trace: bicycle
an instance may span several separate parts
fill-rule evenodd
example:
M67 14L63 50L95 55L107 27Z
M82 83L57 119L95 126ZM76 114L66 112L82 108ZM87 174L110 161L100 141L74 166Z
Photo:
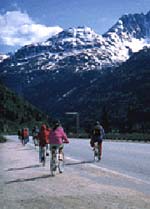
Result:
M93 152L94 150L94 161L100 161L101 159L100 150L100 146L98 142L97 141L94 145Z
M35 148L38 146L39 146L39 145L38 141L37 136L32 136L32 138Z
M55 176L58 169L59 173L62 173L64 169L64 154L62 150L60 154L59 151L59 147L53 146L51 150L50 166L50 171L52 176Z

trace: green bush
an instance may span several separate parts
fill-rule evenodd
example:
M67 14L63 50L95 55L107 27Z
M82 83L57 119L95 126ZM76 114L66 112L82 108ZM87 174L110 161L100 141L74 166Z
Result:
M146 133L108 133L107 135L106 133L106 138L109 139L114 140L118 140L133 141L141 141L150 142L150 134Z
M4 136L0 135L0 143L6 142L6 138Z

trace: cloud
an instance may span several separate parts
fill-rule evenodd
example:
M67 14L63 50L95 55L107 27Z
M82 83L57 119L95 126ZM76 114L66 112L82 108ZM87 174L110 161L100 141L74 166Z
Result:
M27 13L23 13L20 11L7 11L4 15L0 15L0 44L6 45L9 46L21 46L33 43L38 42L44 41L54 35L62 31L62 28L58 26L50 27L44 26L46 25L37 24L31 19Z

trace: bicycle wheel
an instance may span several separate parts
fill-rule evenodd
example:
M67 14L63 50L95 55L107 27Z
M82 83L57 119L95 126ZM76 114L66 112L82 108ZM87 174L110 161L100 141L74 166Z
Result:
M50 162L50 170L51 176L55 176L56 172L56 167L55 162L52 158Z
M99 162L101 159L100 154L100 150L98 148L98 153L97 158Z
M94 161L98 160L97 159L98 151L97 153L97 148L95 146L94 153Z
M94 149L94 161L99 161L100 159L100 154L99 145L100 144L96 143Z
M50 171L52 176L55 176L57 168L57 155L56 150L53 150L51 154L50 165Z
M64 171L64 153L61 153L61 158L59 153L59 157L58 162L58 167L59 173L63 173Z

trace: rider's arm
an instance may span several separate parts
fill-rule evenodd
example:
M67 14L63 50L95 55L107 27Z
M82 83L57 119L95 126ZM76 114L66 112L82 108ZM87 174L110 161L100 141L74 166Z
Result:
M102 139L106 138L105 137L105 132L103 126L102 128Z
M69 141L66 134L63 129L62 127L62 138L64 143L69 143Z

